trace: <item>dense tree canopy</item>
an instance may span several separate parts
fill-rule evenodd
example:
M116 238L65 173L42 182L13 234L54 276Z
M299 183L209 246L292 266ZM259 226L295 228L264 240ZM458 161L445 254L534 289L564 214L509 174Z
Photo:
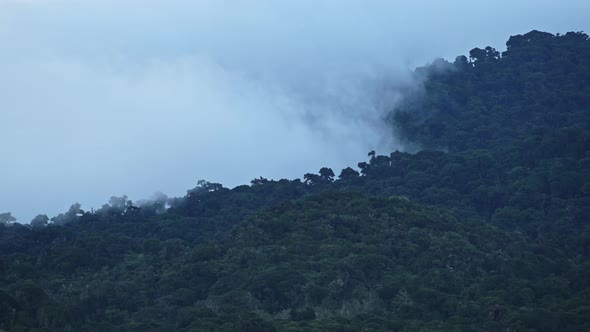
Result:
M590 331L590 43L586 34L572 32L561 36L534 31L509 38L507 51L501 54L492 47L478 48L450 63L440 60L415 72L424 87L409 96L388 120L402 139L422 147L417 153L394 152L384 155L371 151L357 169L346 167L338 175L328 167L294 180L270 180L262 177L232 189L202 180L183 197L170 198L162 194L138 203L116 195L97 211L84 211L78 203L53 219L40 214L27 225L15 224L11 213L0 214L0 331L491 331Z
M407 98L399 110L392 113L391 121L403 139L420 144L425 148L443 149L453 152L476 148L488 148L512 143L530 131L537 129L556 129L566 127L588 130L588 108L590 104L590 42L586 34L579 32L570 32L564 35L555 35L537 31L533 31L524 35L512 36L507 43L507 51L501 54L489 46L484 49L476 48L470 51L469 61L464 57L460 57L452 64L442 65L436 61L432 66L418 69L417 73L422 77L423 87Z

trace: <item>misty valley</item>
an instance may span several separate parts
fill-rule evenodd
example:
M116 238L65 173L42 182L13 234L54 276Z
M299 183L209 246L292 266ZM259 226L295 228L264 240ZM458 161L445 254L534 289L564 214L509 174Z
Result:
M0 212L0 331L312 331L424 331L522 332L563 331L590 331L590 38L583 31L554 34L535 30L508 38L505 53L492 47L476 48L450 61L438 59L411 72L419 87L404 91L402 100L381 120L393 139L405 143L406 151L370 151L358 157L359 163L340 170L325 167L296 179L270 179L263 176L233 188L202 179L182 197L169 197L160 193L149 199L134 202L126 196L113 196L102 207L88 210L77 202L58 216L38 215L29 222L17 221L9 211Z

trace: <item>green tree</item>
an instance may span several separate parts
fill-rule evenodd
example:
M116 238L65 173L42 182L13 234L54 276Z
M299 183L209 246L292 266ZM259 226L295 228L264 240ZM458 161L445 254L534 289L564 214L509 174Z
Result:
M16 221L16 218L12 216L11 212L8 212L4 213L0 213L0 224L8 224Z
M359 176L360 175L358 171L355 170L350 167L349 167L342 169L342 170L339 176L339 178L342 180L354 178Z
M49 221L49 219L47 215L45 214L40 214L33 218L30 223L33 228L41 228L47 225Z
M332 182L334 179L335 174L334 173L331 168L323 167L319 170L319 174L322 180L326 182Z

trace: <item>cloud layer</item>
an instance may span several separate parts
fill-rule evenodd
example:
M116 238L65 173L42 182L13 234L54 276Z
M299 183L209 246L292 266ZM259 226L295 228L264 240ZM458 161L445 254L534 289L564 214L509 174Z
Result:
M99 206L112 195L126 194L136 200L158 190L180 196L200 178L232 186L243 184L256 177L294 178L328 165L337 171L362 159L371 148L385 153L400 147L380 120L395 104L398 97L393 87L410 83L409 70L438 56L449 57L467 52L472 47L490 45L500 48L510 34L523 33L535 28L555 32L586 29L584 14L590 7L580 2L520 1L483 5L465 1L418 1L410 5L403 1L160 1L5 1L0 1L0 97L0 150L4 159L0 166L0 212L11 211L23 222L40 212L55 215L77 200L86 208Z

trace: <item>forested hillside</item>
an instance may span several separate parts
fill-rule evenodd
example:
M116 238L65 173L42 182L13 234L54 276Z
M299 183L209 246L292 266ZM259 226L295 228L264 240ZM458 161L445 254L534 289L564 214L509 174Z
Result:
M327 167L294 180L253 179L251 183L231 189L202 180L182 198L161 197L135 203L124 197L114 197L98 211L83 211L78 204L54 219L40 214L30 225L14 224L10 214L0 214L0 331L497 331L590 331L590 42L587 34L572 32L560 36L536 31L509 38L507 51L501 54L491 47L472 49L469 57L459 56L453 63L439 60L414 72L421 84L389 116L393 134L419 149L418 153L393 152L381 155L371 151L364 162L337 173Z
M508 51L501 53L489 46L484 49L476 48L470 51L469 57L458 56L452 64L441 60L435 61L432 66L418 69L416 73L424 78L424 87L408 99L401 109L393 114L395 129L401 131L401 136L411 142L421 143L424 148L446 149L451 152L463 151L467 149L497 147L523 139L534 129L556 130L560 128L588 130L588 109L590 105L590 72L588 38L587 34L571 32L556 36L545 32L533 31L524 35L512 36L506 44Z

